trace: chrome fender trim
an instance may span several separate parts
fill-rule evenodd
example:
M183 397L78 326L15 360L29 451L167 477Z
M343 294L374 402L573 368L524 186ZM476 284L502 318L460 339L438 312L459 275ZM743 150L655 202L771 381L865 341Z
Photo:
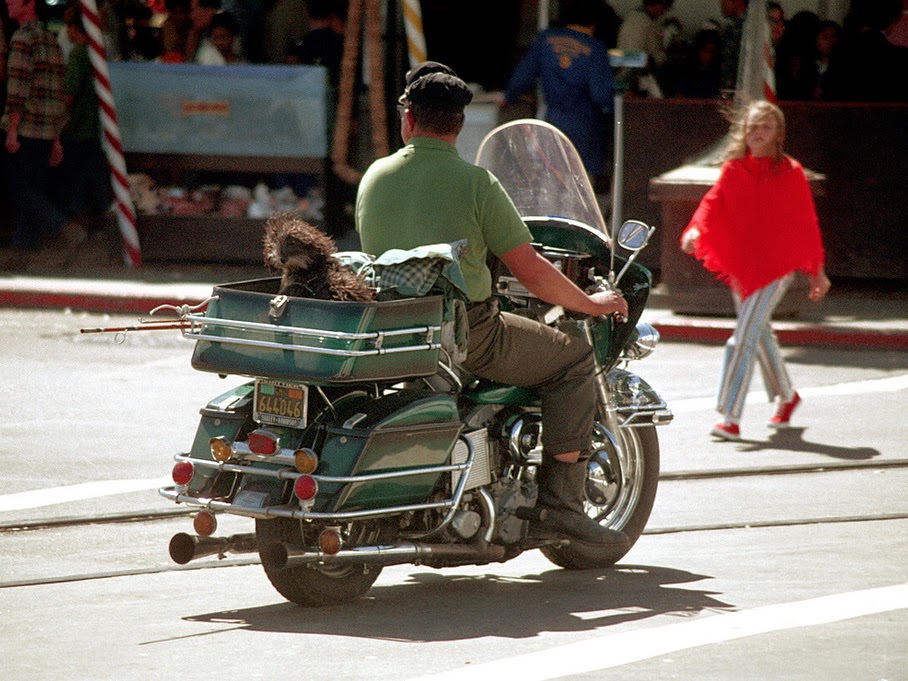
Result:
M625 427L651 425L664 425L672 422L673 416L666 403L644 379L629 371L616 368L608 372L606 379L612 407L619 417L619 426Z

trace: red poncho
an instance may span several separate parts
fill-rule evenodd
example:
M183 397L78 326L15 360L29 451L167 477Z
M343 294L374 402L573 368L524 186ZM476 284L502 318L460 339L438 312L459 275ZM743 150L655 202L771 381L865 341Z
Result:
M812 194L801 163L786 156L779 165L771 158L747 157L726 162L716 183L702 199L685 231L695 227L700 231L694 255L703 262L704 266L745 298L758 289L795 270L814 275L824 264L824 252Z

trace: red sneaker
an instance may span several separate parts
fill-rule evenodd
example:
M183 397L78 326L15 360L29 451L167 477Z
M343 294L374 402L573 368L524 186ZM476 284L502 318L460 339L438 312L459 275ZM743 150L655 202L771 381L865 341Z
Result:
M723 440L732 441L737 441L741 439L740 428L738 424L727 422L718 422L710 429L710 434L715 437Z
M801 401L799 394L795 392L790 400L786 402L780 402L778 405L774 415L768 420L768 426L772 428L781 429L790 427L790 420L793 413Z

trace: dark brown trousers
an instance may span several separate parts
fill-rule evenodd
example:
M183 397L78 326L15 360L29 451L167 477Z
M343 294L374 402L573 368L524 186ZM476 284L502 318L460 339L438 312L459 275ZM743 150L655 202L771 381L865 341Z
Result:
M479 377L504 384L535 389L541 396L543 429L542 443L545 454L550 457L561 453L584 450L589 447L596 406L592 349L584 339L565 334L536 321L499 310L497 300L491 299L482 303L474 303L468 311L469 331L468 357L463 364L465 369Z

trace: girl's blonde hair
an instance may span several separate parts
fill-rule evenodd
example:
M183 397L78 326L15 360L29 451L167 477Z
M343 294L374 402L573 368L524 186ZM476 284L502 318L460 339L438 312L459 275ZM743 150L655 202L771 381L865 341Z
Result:
M775 146L774 159L777 164L785 157L783 151L786 128L784 115L780 108L774 104L764 100L750 102L739 110L732 120L730 132L730 140L725 152L726 160L744 158L747 152L747 146L745 140L745 136L747 132L747 122L753 116L757 121L772 117L777 125L777 133Z

